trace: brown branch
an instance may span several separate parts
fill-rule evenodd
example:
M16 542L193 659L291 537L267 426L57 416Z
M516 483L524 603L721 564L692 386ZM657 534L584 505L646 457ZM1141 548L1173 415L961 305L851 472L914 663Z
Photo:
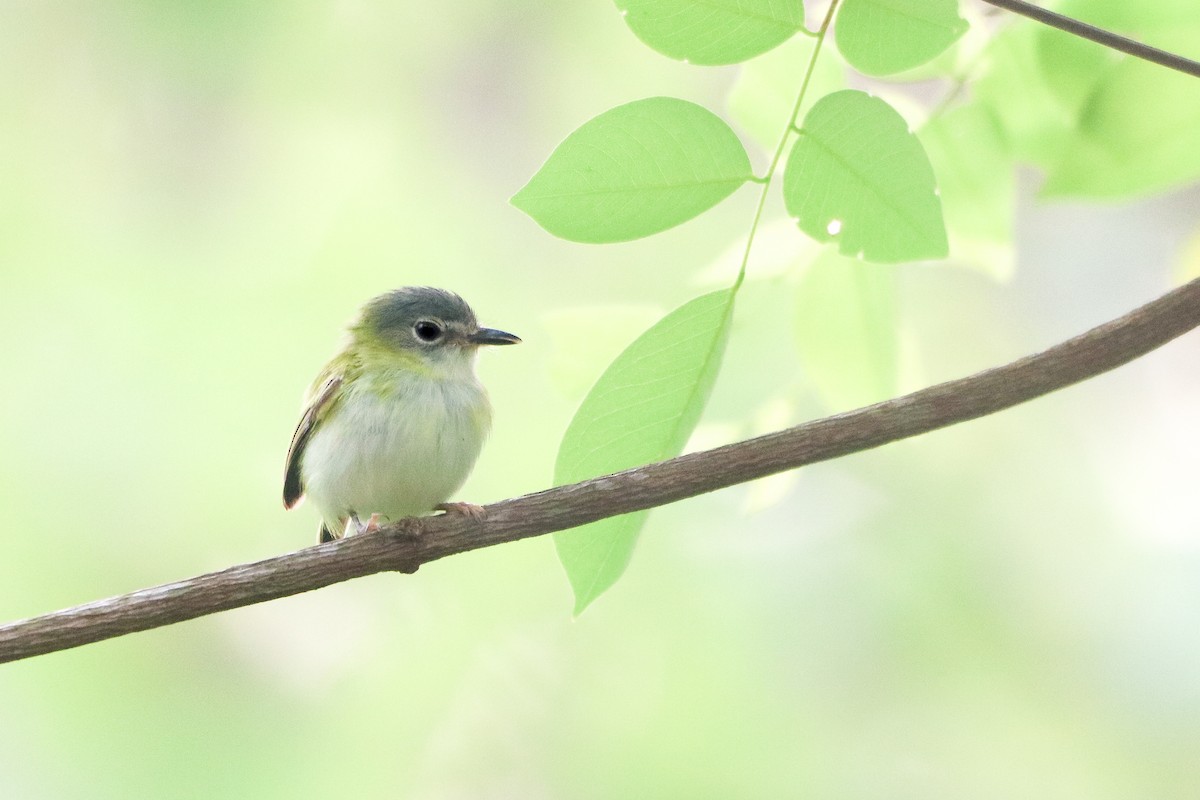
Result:
M1130 313L1033 356L880 403L743 442L493 504L482 522L455 515L404 520L377 534L352 537L261 561L0 626L0 662L17 660L303 592L356 577L389 570L412 571L420 564L463 552L561 530L624 513L651 508L801 466L854 453L1006 409L1118 367L1149 352L1200 325L1200 282L1199 278Z
M1147 61L1196 77L1200 77L1200 63L1182 56L1147 45L1117 34L1036 6L1023 0L982 0L989 4L1035 20L1049 26Z

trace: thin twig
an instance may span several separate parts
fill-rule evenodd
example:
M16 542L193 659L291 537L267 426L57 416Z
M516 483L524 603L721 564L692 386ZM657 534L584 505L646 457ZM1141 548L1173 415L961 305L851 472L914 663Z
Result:
M421 564L455 554L566 529L607 517L662 505L801 466L854 453L1000 411L1111 370L1145 354L1200 325L1200 282L1199 278L1119 318L1031 357L857 410L822 419L762 437L490 505L482 522L456 515L404 520L379 532L315 546L297 552L0 626L0 662L22 659L306 591L356 577L388 570L411 571Z
M1022 15L1058 29L1153 63L1196 77L1200 77L1200 62L1144 44L1120 35L1056 13L1020 0L982 0L992 5Z

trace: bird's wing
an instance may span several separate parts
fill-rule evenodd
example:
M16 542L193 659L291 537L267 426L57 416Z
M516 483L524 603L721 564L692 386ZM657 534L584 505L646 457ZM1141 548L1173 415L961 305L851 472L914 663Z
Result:
M301 465L304 451L318 420L324 416L343 381L342 374L335 374L326 379L305 410L292 438L286 461L283 497L285 508L290 509L298 503L304 492L301 473Z

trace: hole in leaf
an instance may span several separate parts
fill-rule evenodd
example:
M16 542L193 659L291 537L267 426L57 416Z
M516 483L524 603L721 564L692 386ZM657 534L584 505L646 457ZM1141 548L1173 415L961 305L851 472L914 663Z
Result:
M837 236L840 232L842 228L842 221L836 218L829 221L826 228L827 232L830 236Z

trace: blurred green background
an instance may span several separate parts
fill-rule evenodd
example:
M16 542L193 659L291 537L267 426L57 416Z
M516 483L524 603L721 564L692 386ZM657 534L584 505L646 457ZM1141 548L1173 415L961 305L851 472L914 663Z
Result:
M1200 795L1200 530L1193 497L1200 455L1200 342L1194 334L1116 373L983 421L656 511L626 577L579 618L547 537L428 564L415 576L379 575L289 599L0 667L0 795L6 798L253 797L574 798L659 797L1001 798L1186 798ZM615 353L660 314L702 291L706 275L731 272L729 249L746 230L755 197L747 188L697 222L633 244L592 248L554 240L506 203L566 132L608 107L638 97L671 93L721 110L738 71L675 64L640 45L610 3L477 0L446 6L366 2L223 2L7 2L0 6L0 419L0 619L12 620L312 544L316 513L281 509L281 468L304 388L336 345L339 327L368 296L402 284L436 284L463 293L486 323L521 334L523 346L485 355L479 368L498 412L494 435L461 498L482 503L546 487L558 439L579 399ZM1022 169L1016 183L1015 275L1007 283L948 264L887 267L899 387L907 389L1003 362L1084 330L1166 290L1200 218L1196 186L1136 202L1042 204L1035 172ZM739 305L728 359L694 446L710 445L828 413L831 398L797 363L822 359L803 311L814 304L789 265L800 237L767 231ZM838 365L838 340L822 356Z

